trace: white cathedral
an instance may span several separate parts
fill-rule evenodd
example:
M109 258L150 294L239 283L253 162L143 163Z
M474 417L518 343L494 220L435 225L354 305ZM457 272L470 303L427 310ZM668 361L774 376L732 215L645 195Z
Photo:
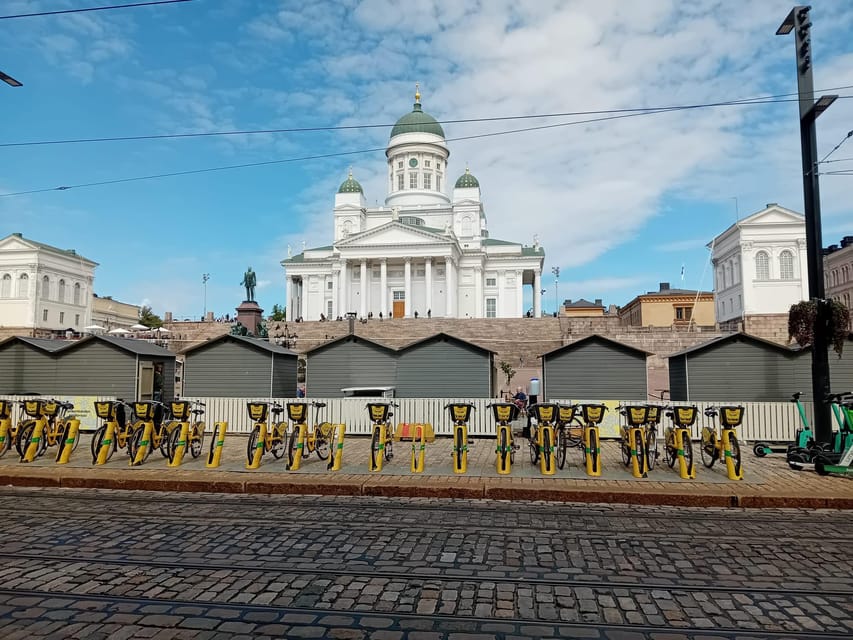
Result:
M541 316L541 276L545 251L535 240L532 246L490 238L478 180L467 169L456 181L450 198L446 193L449 151L441 125L421 108L420 94L416 92L413 110L399 119L392 130L387 150L388 192L384 206L369 208L361 186L350 174L335 194L333 245L309 249L281 260L286 272L287 318L308 320L333 319L351 312L361 317L393 317L504 318L521 317L525 314L523 286L532 285L533 316Z

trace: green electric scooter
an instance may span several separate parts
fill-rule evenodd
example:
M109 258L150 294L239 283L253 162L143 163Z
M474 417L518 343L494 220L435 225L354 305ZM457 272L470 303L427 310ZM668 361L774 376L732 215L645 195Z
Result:
M837 402L843 422L833 441L833 451L820 452L815 457L814 463L815 471L820 475L838 474L843 475L853 475L853 395L847 394L839 397Z
M794 453L793 460L799 462L811 462L811 457L806 453L814 442L814 434L810 426L803 406L799 399L803 392L797 392L792 395L792 402L796 404L803 428L798 429L793 443L786 443L756 442L753 447L753 454L758 457L764 457L770 454L787 454L789 463L792 459L792 452Z

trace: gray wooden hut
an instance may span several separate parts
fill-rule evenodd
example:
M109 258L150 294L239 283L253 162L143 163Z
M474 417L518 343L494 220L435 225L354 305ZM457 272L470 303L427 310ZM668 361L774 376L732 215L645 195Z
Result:
M292 398L296 396L297 376L297 354L285 348L261 339L241 336L224 335L191 347L183 351L185 358L183 370L183 396L247 397L279 397Z
M810 359L807 354L773 342L744 333L736 333L714 339L670 355L669 362L670 394L674 401L730 401L734 402L783 401L789 400L793 392L801 391L810 397Z
M57 358L56 375L53 388L42 392L60 395L109 395L129 400L161 399L165 401L174 398L175 370L175 354L161 346L141 340L99 335L93 335L71 343L54 353Z
M630 400L647 400L647 351L594 334L558 348L542 355L543 378L541 399Z
M397 360L396 397L493 397L493 384L494 352L487 349L444 333L440 333L408 345L398 351Z
M396 383L397 351L392 348L359 336L350 334L327 342L311 349L306 352L306 391L308 395L316 397L345 397L345 388L363 388L394 387Z
M43 339L19 336L14 336L0 342L0 394L14 395L36 393L40 394L51 393L56 379L56 369L57 359L54 354L58 350L69 345L68 341L52 339Z
M841 393L853 390L853 334L851 334L846 341L840 357L830 346L828 356L830 371L830 384L832 393ZM812 401L812 372L811 368L812 360L810 346L796 351L796 370L794 384L791 393L798 391L802 392L802 399L806 401Z

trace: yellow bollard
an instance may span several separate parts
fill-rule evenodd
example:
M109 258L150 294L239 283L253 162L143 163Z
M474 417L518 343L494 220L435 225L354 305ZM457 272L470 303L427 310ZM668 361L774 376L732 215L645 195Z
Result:
M554 475L556 472L556 465L554 435L554 428L549 424L540 424L537 429L537 438L539 451L540 465L540 471L542 475Z
M498 474L505 475L511 473L512 459L512 440L511 427L508 425L498 425L497 437L496 460L496 466Z
M374 472L381 472L384 458L385 438L385 433L386 429L384 424L375 424L373 428L373 432L371 440L371 444L369 466L369 471ZM374 448L374 441L376 445Z
M303 422L295 425L298 434L297 441L297 446L293 456L293 463L288 468L288 470L297 471L300 467L306 441L307 437L307 424Z
M179 467L181 463L186 450L189 433L189 422L181 422L179 426L180 430L178 441L174 450L170 452L171 454L171 458L167 466L172 467Z
M467 425L454 425L453 450L452 454L453 460L453 467L454 473L462 474L467 472L468 440Z
M648 478L647 456L645 450L645 444L642 430L638 427L629 427L628 434L631 458L632 474L634 478Z
M105 464L108 458L110 449L113 445L116 434L117 423L112 420L106 423L106 431L103 439L102 439L100 448L99 448L95 462L96 465L101 465Z
M4 451L6 443L6 439L10 437L11 427L11 420L7 418L2 418L4 419L0 419L0 452Z
M733 432L732 430L723 428L722 433L722 444L725 457L728 478L731 480L743 480L744 478L742 462L736 466L736 462L732 455L731 442L730 437Z
M37 420L30 442L21 459L22 462L28 463L33 461L39 448L41 439L44 437L44 430L46 426L46 419L42 417Z
M687 429L675 429L674 437L678 460L679 460L679 471L681 479L693 479L696 477L695 466L692 459L688 462L684 454L685 450L684 443L684 436L690 437Z
M411 472L416 473L420 473L424 471L425 465L425 453L426 433L425 426L421 424L417 424L413 426L412 435L412 443Z
M586 471L589 476L601 476L601 462L600 457L601 451L598 427L594 425L584 427L584 444L586 464Z
M227 422L216 422L214 427L208 459L206 464L206 468L216 468L220 465L222 450L227 429Z
M267 434L267 422L261 423L260 431L251 463L246 464L246 469L257 469L260 467L261 461L264 451Z
M342 467L342 457L344 442L345 428L345 424L337 424L332 426L336 435L333 439L333 447L334 451L328 466L327 469L334 471L339 471Z
M138 448L134 459L130 462L130 466L140 466L146 458L153 436L154 428L154 424L151 420L143 422L143 432L139 448Z
M73 418L65 422L65 429L60 442L56 460L57 464L67 464L73 451L75 441L78 436L80 425L79 419Z

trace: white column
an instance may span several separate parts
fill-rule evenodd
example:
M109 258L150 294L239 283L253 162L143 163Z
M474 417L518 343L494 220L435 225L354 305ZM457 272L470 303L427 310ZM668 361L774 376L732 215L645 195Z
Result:
M452 258L448 256L445 259L445 283L446 305L446 317L450 318L454 317L453 300L453 291L452 266L453 268Z
M533 295L533 308L534 317L540 317L542 312L541 303L541 271L537 268L534 272Z
M286 303L286 314L287 320L292 320L294 312L292 297L293 292L292 289L292 276L287 275L286 280L286 295L285 299Z
M346 259L342 259L341 262L340 275L340 279L338 291L339 295L339 310L338 315L345 317L348 310L348 294L349 290L348 275L348 267Z
M520 269L515 272L516 282L516 310L515 317L522 317L524 313L523 304L523 273Z
M387 304L388 300L387 275L387 259L382 259L380 263L380 294L381 298L380 311L383 317L388 318L388 308Z
M331 276L332 288L331 296L332 304L332 311L327 320L334 320L336 315L343 315L338 307L339 307L339 282L340 276L333 271Z
M406 258L404 265L404 295L405 299L404 312L404 317L412 317L413 313L411 283L411 258Z
M475 309L474 313L476 318L481 318L485 316L483 294L483 271L480 266L476 266L474 271L475 285Z
M428 256L425 260L425 285L426 289L425 302L426 307L425 314L429 310L431 314L432 298L432 259Z
M303 276L301 283L300 289L301 293L301 308L300 315L304 320L308 320L308 297L306 283L307 277Z
M367 291L366 292L367 282L367 263L366 259L362 259L360 265L360 317L366 317Z
M498 270L497 275L497 291L498 289L496 304L496 317L501 318L506 316L504 308L506 281L506 270Z

